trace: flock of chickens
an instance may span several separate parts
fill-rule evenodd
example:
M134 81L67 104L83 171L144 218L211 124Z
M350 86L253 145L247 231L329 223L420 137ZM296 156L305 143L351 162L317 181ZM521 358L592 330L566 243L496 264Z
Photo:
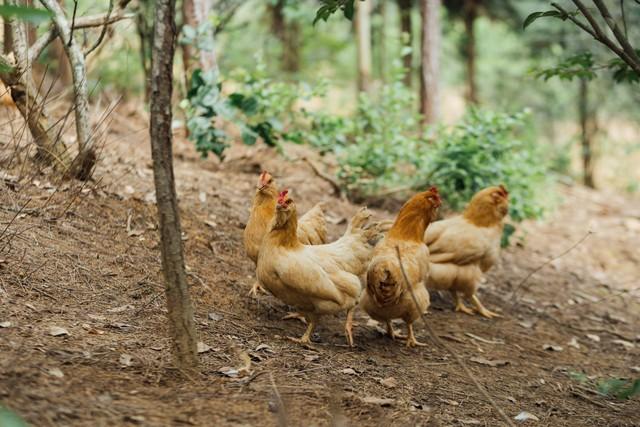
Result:
M244 244L247 254L256 264L257 281L249 293L254 294L264 288L277 298L300 311L285 317L299 317L306 321L307 329L302 337L289 339L308 345L320 316L346 311L345 333L349 345L353 346L353 314L358 305L372 318L385 324L390 338L405 338L408 347L424 345L416 339L412 325L428 309L430 302L428 289L451 291L456 311L472 314L476 311L486 318L500 316L486 309L476 296L476 290L486 271L498 260L504 219L508 211L508 191L501 185L480 190L471 200L462 215L443 220L435 221L441 201L437 188L433 187L410 198L401 208L394 222L372 221L370 212L363 207L353 216L344 234L336 241L327 244L326 220L320 203L299 218L294 201L286 190L279 192L273 177L267 172L261 172L250 214L244 233ZM393 319L401 319L407 324L407 336L400 336L390 324ZM470 300L474 308L467 307L462 298Z

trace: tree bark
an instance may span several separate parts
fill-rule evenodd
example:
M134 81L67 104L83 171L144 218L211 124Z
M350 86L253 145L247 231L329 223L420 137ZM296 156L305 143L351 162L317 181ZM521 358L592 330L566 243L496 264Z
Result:
M31 78L18 63L12 64L3 57L0 57L0 63L5 67L13 67L12 71L5 73L0 72L0 79L6 87L10 88L11 97L18 110L24 119L38 148L36 156L36 160L52 166L57 171L61 173L67 173L71 163L66 146L53 135L44 110L44 105L37 92Z
M422 115L423 124L430 124L436 122L439 117L439 83L440 49L441 38L440 29L440 0L421 0L422 32L421 61L420 111Z
M596 127L595 116L589 105L588 90L589 88L587 79L580 79L579 94L578 100L579 104L579 117L581 129L581 140L583 172L583 181L584 185L591 188L595 188L594 176L593 172L594 168L593 159L593 139Z
M72 173L76 178L84 180L89 178L97 160L90 131L90 122L85 58L77 41L77 33L74 37L64 12L56 0L40 0L43 6L51 12L53 21L60 38L64 41L63 45L72 68L72 72L74 92L74 102L76 133L79 146L78 155L72 165Z
M479 100L476 82L476 44L474 27L478 12L478 7L477 0L466 0L463 11L464 15L465 36L463 42L464 44L463 49L466 65L466 77L467 81L466 98L468 103L473 104L478 104Z
M184 71L185 87L188 91L190 84L190 77L193 70L193 63L194 59L193 46L186 44L182 44L181 47ZM194 0L182 0L182 7L183 25L193 27L197 27L195 16Z
M210 39L211 47L208 49L199 49L199 60L200 68L204 71L214 70L218 75L218 66L215 45L215 37L213 28L212 27L211 32L208 36ZM193 0L196 25L199 26L203 24L207 19L213 7L212 0Z
M411 17L412 8L413 4L413 0L397 0L400 16L400 28L401 32L407 35L406 45L413 48L412 22ZM405 70L404 83L407 87L412 87L413 67L413 51L409 51L402 58Z
M370 88L371 70L372 59L371 54L371 27L370 23L371 5L371 1L357 1L355 5L356 9L356 14L355 25L357 44L358 92L368 92Z
M271 18L271 27L273 34L279 39L282 49L281 62L283 71L293 73L299 71L300 67L300 26L298 22L287 22L284 12L287 0L278 0L276 3L270 6Z
M52 166L59 172L66 173L70 165L69 156L65 146L52 135L45 112L44 104L39 95L33 80L30 64L31 63L23 24L14 18L10 18L5 22L10 30L12 43L11 50L16 58L14 63L0 56L0 63L7 69L12 71L0 73L0 78L6 87L10 88L12 99L25 121L38 148L36 160ZM8 1L4 4L15 5L15 1Z
M196 334L192 307L187 284L184 262L179 213L174 180L172 157L172 109L171 105L172 97L173 64L176 34L175 17L175 0L157 0L156 5L154 32L152 48L150 115L150 134L156 196L160 230L162 266L164 274L169 323L173 340L173 353L178 368L188 372L194 371L198 366Z

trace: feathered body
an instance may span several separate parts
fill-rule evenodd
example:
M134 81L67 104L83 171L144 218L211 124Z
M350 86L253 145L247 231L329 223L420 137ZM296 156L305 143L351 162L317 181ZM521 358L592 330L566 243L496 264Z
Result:
M470 314L474 313L460 300L462 296L470 299L476 310L482 315L490 318L498 315L484 308L476 296L476 290L484 274L499 260L500 244L505 218L508 212L508 193L504 186L488 187L475 194L462 215L432 223L425 234L425 240L430 252L430 275L427 286L432 289L452 291L457 310Z
M275 181L271 175L265 171L260 176L255 194L253 198L249 219L243 233L243 238L245 250L248 256L253 262L257 263L259 251L264 237L268 231L275 216L278 193ZM327 242L327 222L322 207L322 203L318 203L304 215L300 219L296 233L298 238L303 244L312 245L319 245ZM255 294L259 287L256 283L252 288L250 294Z
M395 335L390 323L392 319L401 319L408 325L407 346L413 346L421 344L414 337L412 325L427 309L430 302L425 283L429 275L429 251L423 240L424 233L430 222L434 219L440 200L437 189L433 188L413 196L401 209L393 225L384 239L374 250L374 254L367 271L367 286L360 305L373 319L385 322L392 339ZM416 301L414 302L411 292L407 291L406 285L398 259L396 247L400 250L403 266Z
M343 236L336 241L328 244L311 246L302 244L297 237L297 217L295 205L284 191L276 206L276 215L271 229L264 239L259 252L257 267L257 274L260 284L286 304L294 306L305 315L309 325L307 331L300 341L308 343L319 316L344 311L348 313L347 324L345 328L349 344L352 344L351 323L353 312L361 293L360 275L364 274L373 250L372 240L380 233L378 224L369 224L370 213L364 207L353 217Z

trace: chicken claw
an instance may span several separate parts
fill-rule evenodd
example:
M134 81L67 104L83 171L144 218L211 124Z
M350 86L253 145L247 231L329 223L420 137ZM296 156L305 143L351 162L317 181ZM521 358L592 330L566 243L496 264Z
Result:
M406 344L407 347L426 346L427 344L418 341L415 337L412 324L407 324L407 329L408 333L407 337Z
M454 300L455 304L455 308L454 311L458 312L462 312L469 315L474 315L475 313L474 311L466 306L462 300L461 295L454 291L452 293Z
M260 292L267 293L265 289L262 287L258 281L255 281L250 290L248 294L248 296L255 297L253 298L257 297L259 291Z
M471 298L471 300L477 312L482 316L489 319L502 317L503 316L499 314L491 311L485 308L475 294Z
M297 312L288 312L286 315L281 318L281 320L288 320L295 319L299 320L306 325L307 323L305 316L301 313Z
M290 340L299 344L308 345L312 344L311 337L315 328L317 321L316 317L306 316L308 323L307 328L305 332L301 338L287 337Z

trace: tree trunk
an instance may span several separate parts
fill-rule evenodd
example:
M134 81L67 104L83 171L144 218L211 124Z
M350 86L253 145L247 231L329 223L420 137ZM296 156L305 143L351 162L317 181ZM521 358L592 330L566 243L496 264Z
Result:
M9 20L5 19L3 21L3 53L5 54L9 54L12 50L12 41L11 30L9 22Z
M33 139L38 148L36 156L36 160L52 166L56 171L66 174L71 162L65 145L57 139L48 122L44 109L44 104L41 100L30 77L19 64L11 64L0 56L0 64L6 68L13 66L13 70L7 73L0 72L0 79L6 87L10 88L11 98L25 121Z
M287 0L278 0L276 3L270 6L271 18L271 27L273 34L277 37L280 42L282 50L281 60L282 70L287 72L294 73L299 71L300 67L300 26L298 22L287 22L284 12Z
M178 368L188 372L196 370L198 363L196 334L192 307L187 284L182 245L180 220L175 187L172 157L172 132L171 128L172 116L172 92L173 64L176 34L175 17L175 0L157 0L156 5L154 33L152 47L150 117L150 135L161 243L160 243L169 321L173 342L173 352Z
M413 0L397 0L400 16L400 27L401 33L406 34L407 39L405 44L413 49L412 24L411 15L413 3ZM404 84L408 87L412 87L413 67L413 52L412 50L403 55L403 65L405 69Z
M211 46L209 49L199 49L199 66L204 71L214 70L218 75L218 68L215 45L215 33L211 27L211 33L208 35ZM199 26L203 24L207 19L213 7L212 0L193 0L196 25Z
M591 188L595 188L593 172L594 167L593 162L593 140L596 126L595 115L589 107L588 90L588 81L585 79L581 79L579 89L579 117L581 129L581 142L582 152L583 174L583 181L584 185Z
M355 25L357 44L358 89L359 92L368 92L370 88L371 70L372 59L371 56L371 27L370 23L371 1L356 1L356 14Z
M5 21L10 30L12 44L11 49L15 57L15 62L11 63L4 58L0 58L0 63L5 67L13 70L6 72L0 73L0 78L6 87L11 88L11 97L16 106L23 117L38 148L36 159L54 167L59 172L66 173L70 165L69 156L65 145L58 141L56 137L50 134L51 130L46 117L43 99L39 99L39 95L32 77L25 31L22 23L14 18ZM9 1L4 4L15 5L14 1Z
M464 16L465 36L463 40L464 45L463 49L466 65L466 71L467 87L465 95L468 103L473 104L479 104L476 82L476 46L474 26L478 11L478 7L477 0L466 0L464 7Z
M421 0L422 32L421 61L420 111L423 117L423 124L428 124L436 122L439 117L439 82L440 48L441 39L440 28L440 0Z
M383 83L386 82L387 70L387 59L386 42L387 32L388 10L387 3L384 1L380 1L377 6L377 10L375 11L380 17L380 23L376 28L374 34L374 39L373 48L377 50L377 61L375 62L378 75L380 79Z
M72 67L72 71L74 94L74 102L76 133L79 147L78 155L72 165L72 173L76 178L84 180L89 178L97 160L93 145L94 141L91 136L85 57L77 41L78 34L72 35L71 27L62 9L56 0L40 0L43 6L52 13L52 19L60 38L64 41L63 45Z

